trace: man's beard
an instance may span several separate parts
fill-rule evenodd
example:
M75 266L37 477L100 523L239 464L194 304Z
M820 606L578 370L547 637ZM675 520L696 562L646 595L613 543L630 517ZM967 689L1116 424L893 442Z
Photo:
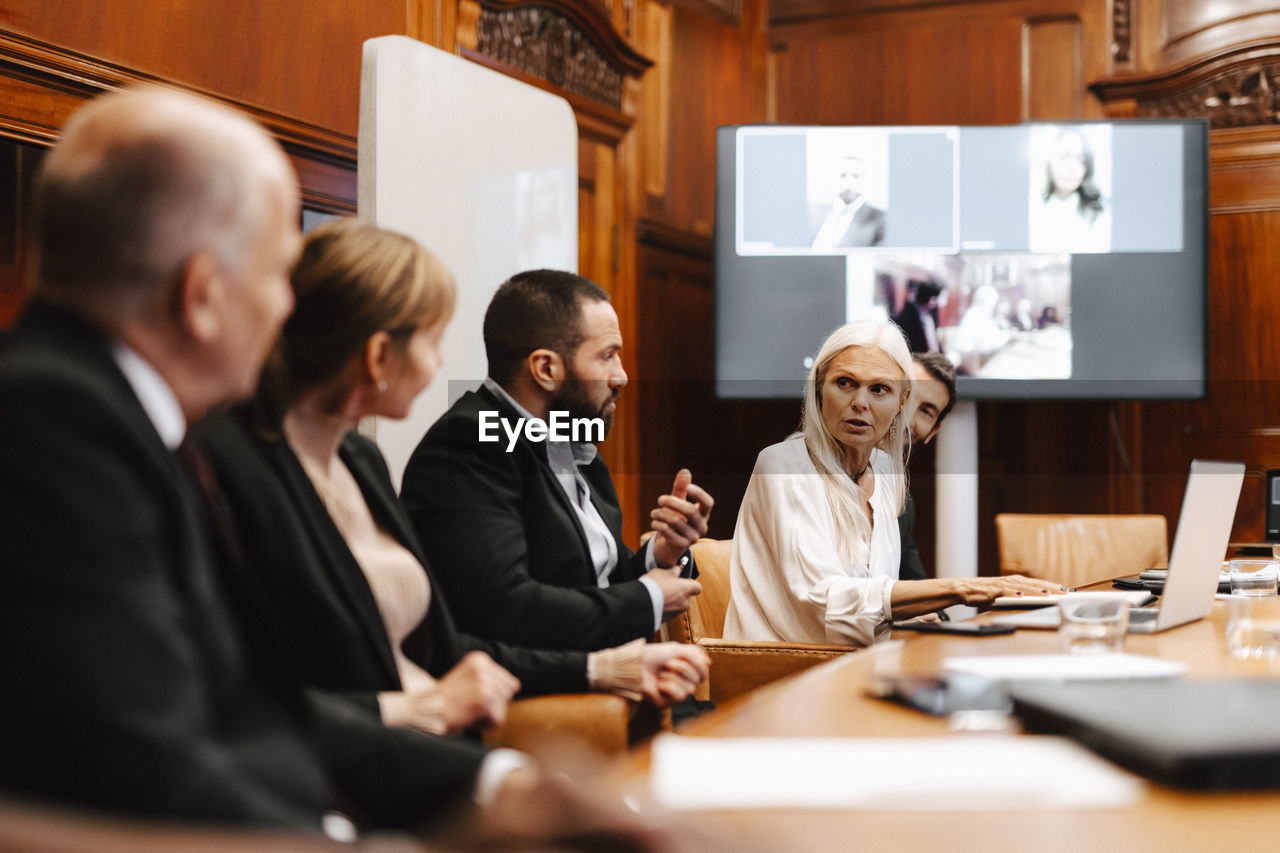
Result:
M614 413L605 414L604 410L618 397L619 389L613 388L608 399L597 408L592 398L589 384L579 378L576 374L570 373L559 391L549 404L549 410L566 410L571 418L598 418L603 421L605 438L610 433Z

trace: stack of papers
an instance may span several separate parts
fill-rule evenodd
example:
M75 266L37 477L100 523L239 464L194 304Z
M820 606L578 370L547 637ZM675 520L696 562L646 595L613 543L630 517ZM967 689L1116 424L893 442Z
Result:
M1132 805L1142 793L1142 782L1066 739L1039 736L991 735L913 738L699 738L665 734L654 740L651 779L654 798L668 808L694 810L782 808L825 809L974 810L1122 808Z
M1185 663L1146 656L1118 653L1085 655L1056 654L1038 655L976 656L943 658L941 668L944 674L957 673L976 676L995 681L1131 679L1138 678L1168 678L1182 675L1186 669Z

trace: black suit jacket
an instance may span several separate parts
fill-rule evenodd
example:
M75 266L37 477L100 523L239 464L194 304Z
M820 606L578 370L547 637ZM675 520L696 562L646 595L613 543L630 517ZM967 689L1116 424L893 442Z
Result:
M368 819L383 824L415 823L470 789L483 754L475 747L393 732L347 702L325 699L309 703L267 648L250 648L246 639L256 633L238 590L213 555L200 491L161 440L97 330L63 311L34 303L0 351L0 569L4 584L0 612L0 788L143 815L202 822L315 829L337 790Z
M582 470L595 505L615 537L619 559L607 588L598 588L588 543L573 508L548 464L545 444L528 442L522 436L509 454L506 439L491 443L479 442L479 412L492 410L513 421L518 415L483 387L462 397L427 433L413 453L404 474L401 497L423 549L463 630L484 637L541 648L602 649L654 633L653 603L645 586L636 580L645 573L643 554L633 553L621 539L621 510L607 467L599 457Z
M898 577L902 580L923 580L928 578L922 564L918 548L914 539L915 509L914 502L909 491L905 497L904 509L898 520L901 544L901 557Z
M402 689L388 637L367 579L287 442L263 438L250 428L245 416L237 412L208 419L192 431L207 450L236 523L251 572L263 585L282 638L310 685L346 694L376 712L376 692ZM407 656L434 676L441 677L468 651L483 650L520 679L524 695L587 690L585 652L535 651L484 641L457 631L442 589L420 551L395 493L382 455L373 443L353 431L342 442L339 455L357 482L377 523L422 561L433 592L426 619L402 644Z

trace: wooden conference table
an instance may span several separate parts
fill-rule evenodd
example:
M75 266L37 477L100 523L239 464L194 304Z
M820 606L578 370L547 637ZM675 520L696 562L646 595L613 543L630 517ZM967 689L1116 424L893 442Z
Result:
M1146 782L1136 807L1090 810L1001 810L995 802L990 811L750 810L700 813L691 821L736 849L735 838L744 850L829 851L869 850L946 852L951 850L1122 851L1280 850L1280 793L1207 794L1183 792ZM702 737L790 736L885 737L967 736L949 732L947 721L865 695L874 676L876 655L858 651L739 698L682 726L678 734ZM1217 601L1208 618L1156 635L1127 635L1125 652L1185 662L1188 678L1280 678L1280 662L1238 661L1226 652L1223 602ZM895 632L893 639L904 639L899 666L903 674L936 674L940 659L951 656L1058 653L1057 632L1024 629L1010 635L966 637ZM647 790L648 751L641 747L629 758L622 783L638 794ZM921 774L928 774L929 755L903 753L902 760L919 765ZM850 773L874 773L874 768L850 768ZM1280 717L1259 724L1280 727Z

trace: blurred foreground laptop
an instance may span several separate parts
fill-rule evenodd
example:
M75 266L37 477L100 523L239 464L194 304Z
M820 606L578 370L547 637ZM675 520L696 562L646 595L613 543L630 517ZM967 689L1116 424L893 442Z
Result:
M1156 781L1180 787L1200 789L1242 789L1280 786L1280 728L1267 723L1280 716L1280 680L1208 681L1173 679L1118 682L1015 683L1009 687L1014 711L1029 732L1067 735L1111 760Z
M1129 616L1129 633L1156 633L1200 619L1210 613L1217 591L1222 560L1228 546L1245 469L1243 464L1195 460L1192 464L1176 532L1163 594L1158 608L1131 608ZM1057 628L1060 614L1055 606L1038 610L995 617L994 623L1030 628Z

